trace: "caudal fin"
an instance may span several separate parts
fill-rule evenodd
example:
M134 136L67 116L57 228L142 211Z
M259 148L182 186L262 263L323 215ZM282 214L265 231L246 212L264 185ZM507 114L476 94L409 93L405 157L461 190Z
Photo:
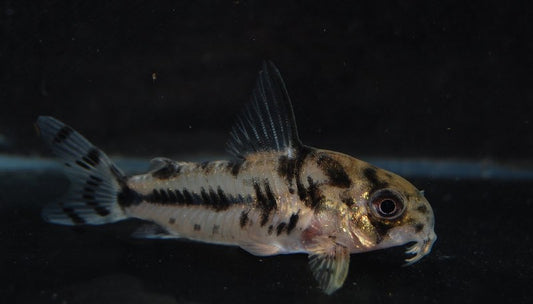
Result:
M127 217L118 203L118 196L125 184L125 176L109 159L103 152L93 145L80 134L68 126L52 117L46 116L40 116L36 123L40 135L53 152L64 161L67 168L66 172L71 182L71 189L64 198L57 202L46 206L42 212L43 218L49 222L66 225L81 225L86 224L97 225L119 221Z

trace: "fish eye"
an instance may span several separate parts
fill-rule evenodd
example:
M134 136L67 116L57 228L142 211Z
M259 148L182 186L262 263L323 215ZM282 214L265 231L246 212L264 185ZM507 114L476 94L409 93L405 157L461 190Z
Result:
M393 191L385 189L377 192L373 195L369 202L373 213L379 217L387 219L392 219L396 218L402 214L404 210L404 205L402 196Z

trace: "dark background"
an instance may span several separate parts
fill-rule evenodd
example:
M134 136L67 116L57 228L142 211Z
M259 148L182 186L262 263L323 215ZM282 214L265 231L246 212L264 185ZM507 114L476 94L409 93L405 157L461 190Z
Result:
M263 59L273 60L280 69L292 97L302 140L310 145L371 157L486 160L507 164L531 164L533 150L532 89L533 27L531 6L519 1L247 1L0 1L0 153L49 156L31 126L38 115L52 115L75 127L110 155L190 157L221 154L234 117L248 99ZM435 211L437 240L432 253L411 267L400 268L403 248L354 255L346 285L331 297L319 293L303 255L256 258L236 248L172 241L134 240L129 235L140 223L133 220L107 226L72 228L44 223L39 215L41 207L66 191L66 178L54 169L0 173L0 298L10 303L211 303L215 302L316 303L428 303L525 302L531 299L530 283L533 279L530 212L533 207L533 188L530 180L466 180L459 175L449 180L419 177L412 182L425 191Z
M519 1L372 1L234 1L96 1L2 1L1 88L0 132L10 144L4 150L26 153L39 147L31 125L38 115L52 115L74 126L108 152L152 156L156 153L177 154L208 149L221 153L234 116L248 98L263 60L270 59L276 63L284 76L293 101L302 139L309 144L366 155L391 156L419 156L518 159L529 158L533 151L531 64L533 50L531 8ZM155 84L151 78L154 72L158 75Z

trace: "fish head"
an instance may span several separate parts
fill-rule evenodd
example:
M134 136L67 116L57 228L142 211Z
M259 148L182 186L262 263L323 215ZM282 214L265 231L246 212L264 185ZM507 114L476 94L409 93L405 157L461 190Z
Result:
M344 172L350 183L336 183L336 187L330 187L331 191L327 201L338 201L341 216L345 221L340 230L346 237L336 238L353 253L375 250L404 245L411 243L406 252L410 257L406 259L408 265L416 262L429 253L437 237L434 231L434 216L432 207L424 196L424 193L400 176L349 156L338 153L329 152L328 156L336 161L336 165L329 167L330 173L342 171L331 168L342 168ZM331 180L336 174L330 174Z

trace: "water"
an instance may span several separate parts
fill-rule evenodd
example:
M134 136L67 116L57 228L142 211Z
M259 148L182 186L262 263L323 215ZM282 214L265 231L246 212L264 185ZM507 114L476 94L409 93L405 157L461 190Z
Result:
M529 303L533 295L529 284L533 279L531 212L533 205L533 147L531 71L531 19L526 6L512 2L425 1L412 6L402 1L379 2L277 1L101 1L1 2L0 26L3 37L0 46L0 235L0 303L251 303L476 303L482 302ZM38 115L52 115L73 126L115 159L120 167L131 173L146 171L149 157L166 156L180 160L220 159L235 115L248 100L262 60L273 59L282 73L292 99L301 138L305 144L347 153L398 173L424 191L435 212L437 241L431 254L412 266L403 268L403 248L353 255L345 286L329 297L317 290L304 254L258 258L239 249L184 241L134 239L129 236L142 223L133 220L97 227L64 227L45 223L40 216L41 207L66 192L68 182L39 140L32 127Z

